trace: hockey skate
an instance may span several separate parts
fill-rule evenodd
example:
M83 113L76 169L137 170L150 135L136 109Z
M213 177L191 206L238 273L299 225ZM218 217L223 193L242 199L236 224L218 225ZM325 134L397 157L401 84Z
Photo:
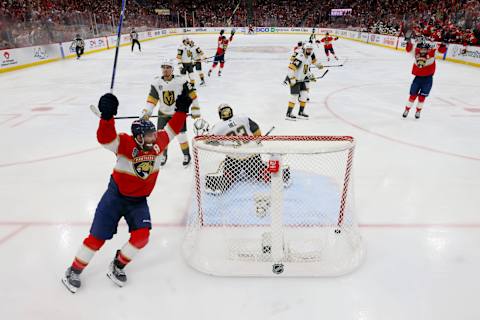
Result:
M421 110L417 110L415 114L415 119L419 119L420 117Z
M309 115L308 115L303 111L299 111L298 116L299 120L300 119L308 120L309 119Z
M221 73L222 73L219 69L218 74L218 76L221 77Z
M406 118L408 116L409 112L410 109L405 108L405 110L402 116L404 118Z
M71 268L73 267L69 267L66 271L64 276L61 280L62 282L68 290L72 293L76 293L77 289L81 287L80 272L76 272Z
M117 286L122 287L124 286L127 280L127 277L123 269L119 268L115 263L116 257L110 264L109 269L107 273L107 277L109 277Z
M182 165L185 167L183 168L187 168L190 164L191 162L191 158L190 154L186 154L188 155L184 155L184 159L182 163Z
M208 77L210 77L212 72L211 68L208 73Z
M168 157L167 153L163 153L159 158L160 158L160 165L163 166L166 164Z
M202 87L206 85L205 81L202 79L199 85L199 86L203 86Z
M290 113L292 112L287 112L286 115L285 119L288 120L292 121L296 121L297 117L294 115Z

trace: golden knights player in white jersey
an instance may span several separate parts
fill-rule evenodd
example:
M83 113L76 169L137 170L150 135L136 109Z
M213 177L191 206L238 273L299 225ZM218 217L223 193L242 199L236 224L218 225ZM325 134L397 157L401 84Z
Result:
M288 67L289 69L286 81L289 83L291 96L288 106L286 117L287 120L296 120L296 116L291 113L296 105L296 101L299 101L300 108L299 109L298 116L304 119L308 119L308 115L304 111L308 97L308 82L316 80L310 71L310 66L314 64L317 68L322 69L323 65L317 61L313 51L313 47L311 43L306 43L303 47L302 51L295 54L292 58Z
M267 164L258 153L244 156L238 155L229 155L222 161L216 173L207 174L205 182L206 192L212 194L221 194L229 189L235 182L242 181L248 181L252 183L269 183L271 175L267 170ZM247 116L235 116L231 107L227 104L221 104L218 108L218 113L221 120L210 130L208 124L205 120L201 119L196 120L194 124L195 134L200 135L231 136L251 136L260 137L262 134L258 124ZM284 183L288 185L290 178L290 172L288 167L283 167L283 174ZM228 145L232 141L226 141L218 144L216 140L209 143L216 145ZM255 144L255 141L247 141L243 144Z
M200 85L201 86L205 85L204 74L202 70L202 60L204 60L204 54L200 47L199 46L195 44L193 40L190 40L189 45L190 43L190 50L192 54L192 59L196 70L199 74L200 80L201 80Z
M191 51L190 40L189 38L185 37L184 37L180 46L177 51L177 55L176 57L178 61L179 68L182 75L188 75L189 79L193 81L193 56Z
M154 107L159 104L158 117L158 123L157 130L162 130L172 117L175 111L175 103L178 96L183 95L187 95L193 100L191 110L191 114L192 118L196 119L200 117L200 109L195 88L186 77L173 74L173 61L165 59L161 66L162 68L162 77L155 77L154 81L151 85L150 92L148 96L146 105L142 112L142 117L147 119L152 115ZM184 157L183 166L186 167L190 164L191 158L189 150L188 138L186 132L186 122L181 131L177 136ZM160 160L160 164L164 166L167 160L167 150L166 148Z

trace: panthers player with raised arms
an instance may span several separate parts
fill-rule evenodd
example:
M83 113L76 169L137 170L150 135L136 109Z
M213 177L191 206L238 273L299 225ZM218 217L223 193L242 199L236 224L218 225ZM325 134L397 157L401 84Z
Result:
M417 43L415 47L409 39L407 39L406 50L414 55L415 61L412 68L412 73L415 77L410 87L410 95L403 114L403 118L406 118L415 101L418 96L418 102L416 107L415 118L419 119L426 98L430 93L433 83L433 76L435 73L436 67L435 56L437 48L436 44L431 45L427 42L426 38L422 36ZM441 43L438 47L438 50L441 54L445 53L447 49L445 44Z
M116 154L117 160L107 190L102 197L96 209L89 235L84 240L71 265L61 280L70 292L75 293L81 285L80 275L98 250L104 245L105 241L111 239L116 234L119 221L123 217L129 226L130 238L116 253L110 265L107 275L117 286L123 286L127 280L124 268L148 242L150 230L152 226L149 209L146 198L151 194L156 182L160 166L158 159L171 140L179 133L185 122L192 101L188 94L184 93L176 99L176 110L171 119L162 131L157 131L153 123L148 120L142 119L134 121L131 126L131 135L124 133L117 133L113 117L117 114L119 102L113 94L107 93L100 98L98 105L101 115L97 135L97 140L102 146Z
M317 68L322 69L323 65L317 61L314 53L313 52L313 45L310 43L306 43L303 47L302 52L295 53L288 66L289 70L286 81L290 86L290 92L291 96L288 105L286 116L286 120L296 120L296 116L291 113L296 105L296 101L299 101L300 108L298 114L299 118L308 119L309 116L304 111L308 97L308 88L307 83L314 80L314 76L310 73L310 66L314 64Z
M242 176L242 172L245 173L247 179L252 182L268 183L270 180L270 174L267 170L267 165L258 153L247 156L228 155L221 164L217 172L206 175L206 192L213 194L220 194L226 191L236 182L240 180ZM245 116L237 116L233 114L233 110L231 106L227 104L221 104L218 108L218 113L220 121L214 125L210 130L208 123L203 119L199 119L195 121L194 126L197 135L232 136L246 136L261 137L262 135L259 125L249 117ZM289 181L289 168L284 169L284 181ZM218 142L214 141L208 142L206 143L217 144L227 144L231 141ZM256 143L252 141L244 141L243 144Z
M163 129L174 114L175 110L175 105L177 97L184 95L188 95L192 100L191 115L194 120L200 117L200 109L195 88L193 84L184 76L174 75L174 65L173 61L164 58L161 65L162 71L162 77L156 76L150 87L150 90L145 107L142 111L141 117L147 119L151 116L156 105L159 104L158 115L158 129ZM188 140L186 123L185 123L177 137L179 143L184 157L183 166L188 167L191 161L190 150ZM161 166L166 164L168 156L166 147L160 161Z

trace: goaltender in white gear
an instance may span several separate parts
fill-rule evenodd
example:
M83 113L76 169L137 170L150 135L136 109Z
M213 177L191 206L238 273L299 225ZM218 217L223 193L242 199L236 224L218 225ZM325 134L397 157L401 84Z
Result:
M206 175L205 184L207 193L219 195L229 190L233 184L239 181L248 181L252 183L262 184L269 183L271 175L267 170L267 165L259 154L252 154L247 156L233 155L227 155L218 168L217 172ZM201 119L196 120L194 124L195 132L198 135L233 136L261 136L261 130L256 122L246 116L235 116L231 107L227 104L221 104L218 109L218 113L221 120L209 131L208 124L205 120ZM286 166L283 170L284 183L287 185L290 179L290 171ZM224 145L232 141L225 141L225 143L215 143L219 141L211 141L210 143L218 145ZM256 144L254 141L246 141L245 146L250 143ZM241 148L242 144L234 144Z
M201 115L196 91L193 84L184 76L173 74L173 68L174 64L172 60L165 59L162 63L162 76L156 76L151 86L145 107L142 111L141 117L148 119L153 113L154 109L158 103L158 117L157 130L163 129L175 112L175 105L177 98L181 95L187 95L192 99L191 116L195 119L199 118ZM177 137L184 156L183 166L188 166L190 162L191 158L189 150L188 138L186 132L186 123ZM166 148L160 160L160 164L165 166L168 156Z

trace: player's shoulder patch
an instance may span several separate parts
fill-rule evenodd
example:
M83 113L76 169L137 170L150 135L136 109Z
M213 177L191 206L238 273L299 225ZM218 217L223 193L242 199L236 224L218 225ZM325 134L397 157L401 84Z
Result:
M300 58L297 54L297 56L293 57L293 59L291 63L292 64L297 68L299 68L301 66L302 62L301 57Z

